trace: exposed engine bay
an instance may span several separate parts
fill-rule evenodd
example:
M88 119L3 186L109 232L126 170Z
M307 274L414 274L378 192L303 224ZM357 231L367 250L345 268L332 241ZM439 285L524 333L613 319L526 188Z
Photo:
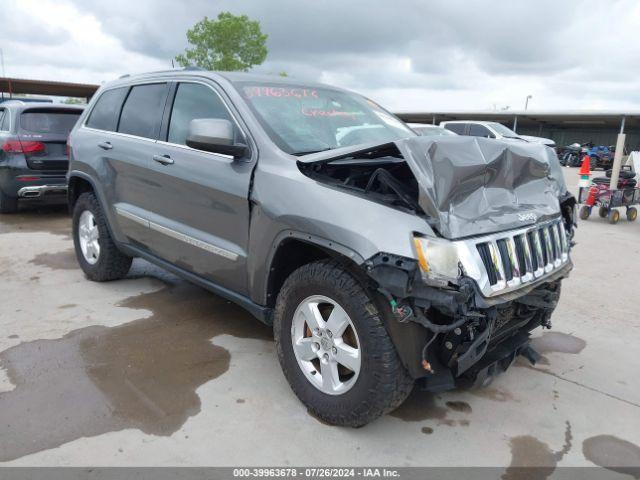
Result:
M394 144L388 144L383 147L353 154L332 161L305 164L301 164L301 170L309 176L325 183L350 189L357 193L366 194L370 199L396 207L408 210L418 215L426 216L419 204L419 190L418 183L413 173L397 148Z

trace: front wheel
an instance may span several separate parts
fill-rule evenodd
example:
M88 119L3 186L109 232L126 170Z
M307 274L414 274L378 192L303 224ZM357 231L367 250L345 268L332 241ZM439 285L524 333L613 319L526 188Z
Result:
M132 262L132 258L122 253L118 248L111 237L104 214L97 199L93 193L86 192L82 194L78 199L74 207L72 224L74 245L77 259L86 276L90 279L96 281L108 281L123 278L128 272Z
M592 207L585 205L584 205L580 208L579 213L579 218L582 220L586 220L590 217Z
M280 363L286 378L294 392L313 414L322 420L333 425L358 427L366 424L399 406L409 394L414 382L404 367L385 328L383 319L371 296L350 273L334 261L318 261L301 267L292 273L285 282L277 298L274 320L274 335Z
M626 211L626 216L628 221L635 221L637 217L638 213L637 209L634 207L628 207Z

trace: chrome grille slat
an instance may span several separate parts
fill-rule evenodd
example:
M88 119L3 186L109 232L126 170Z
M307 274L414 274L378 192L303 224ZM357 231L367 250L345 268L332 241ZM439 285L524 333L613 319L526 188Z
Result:
M542 227L541 230L544 240L544 244L545 244L544 248L546 252L546 263L544 269L545 273L550 272L553 268L553 250L550 236L548 227Z
M501 259L499 251L496 240L488 242L488 244L492 262L497 272L497 280L496 284L491 287L495 290L500 290L505 288L506 286L505 274Z
M558 224L553 224L549 227L554 253L554 259L553 263L555 269L562 264L561 256L561 252L562 248L560 242L560 235L558 229Z

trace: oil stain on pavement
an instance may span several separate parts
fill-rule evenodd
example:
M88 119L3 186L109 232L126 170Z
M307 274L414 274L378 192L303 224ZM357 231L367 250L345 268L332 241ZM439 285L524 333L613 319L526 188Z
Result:
M44 253L36 255L29 263L40 266L45 266L51 269L58 270L62 270L79 269L79 265L75 255L75 250L73 248L54 253Z
M459 401L447 401L444 406L437 405L436 400L438 397L434 394L416 387L402 405L392 412L389 415L407 422L417 422L431 420L436 421L437 425L456 426L469 426L469 421L465 419L459 420L452 419L447 416L451 412L456 412L465 414L469 414L473 411L471 407L467 402ZM431 432L432 433L434 429L428 428ZM423 428L423 433L426 433Z
M158 291L131 297L118 306L152 311L152 316L115 327L93 326L76 330L57 340L39 340L20 344L0 353L0 367L5 368L15 389L0 394L1 429L0 442L0 461L7 461L63 444L82 437L89 437L129 428L136 428L148 434L169 435L178 430L187 419L200 411L201 405L196 389L204 383L221 375L229 368L230 351L211 343L211 338L224 334L243 338L272 339L271 329L261 324L242 309L223 299L190 284L178 280Z
M572 447L572 441L573 439L570 422L566 421L565 435L563 447L558 451L552 451L549 446L532 436L528 435L515 437L511 438L510 443L512 458L511 464L502 476L502 480L542 480L546 479L553 473L556 468L558 463L568 454Z
M541 354L557 352L557 353L578 354L586 347L586 342L583 340L573 335L560 332L545 332L542 336L532 339L531 344L536 351Z
M607 469L623 474L629 475L636 479L640 479L640 446L611 435L599 435L585 439L582 447L585 458L595 464Z

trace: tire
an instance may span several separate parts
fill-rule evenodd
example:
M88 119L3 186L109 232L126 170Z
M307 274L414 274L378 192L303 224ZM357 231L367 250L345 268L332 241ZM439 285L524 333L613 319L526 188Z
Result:
M277 297L274 319L274 335L279 359L283 372L293 391L310 412L323 421L332 425L358 427L362 426L399 406L411 392L414 382L400 361L394 345L385 328L384 321L372 297L353 276L335 261L323 260L305 265L294 271L287 279ZM341 338L352 330L358 347L360 361L359 372L347 380L340 379L340 385L351 385L346 391L330 393L324 391L322 360L313 358L305 372L294 350L296 330L301 321L304 326L305 337L313 341L315 336L304 319L309 317L294 314L310 300L322 297L337 304L346 314L350 324ZM322 349L309 354L321 357ZM326 321L329 314L325 312L321 315ZM320 385L316 386L312 381L317 381ZM322 334L329 332L327 327Z
M15 197L10 197L0 190L0 213L5 214L9 214L17 212L18 206L18 199Z
M586 205L584 205L580 208L579 213L579 218L583 220L587 220L589 217L591 213L591 208L593 208Z
M607 208L600 206L598 212L600 218L605 218L607 217L609 212Z
M634 207L628 207L626 211L626 216L628 221L635 221L638 213L636 208Z
M615 209L611 209L608 215L608 221L610 224L614 224L618 223L620 216L620 215L619 211Z
M91 280L101 282L115 280L125 277L129 270L132 262L132 258L122 253L118 248L111 237L104 214L97 199L93 193L87 192L80 195L74 207L72 224L73 228L73 237L76 257L85 275ZM91 223L98 235L95 241L99 247L96 255L88 255L83 252L80 223L87 218L91 218Z

